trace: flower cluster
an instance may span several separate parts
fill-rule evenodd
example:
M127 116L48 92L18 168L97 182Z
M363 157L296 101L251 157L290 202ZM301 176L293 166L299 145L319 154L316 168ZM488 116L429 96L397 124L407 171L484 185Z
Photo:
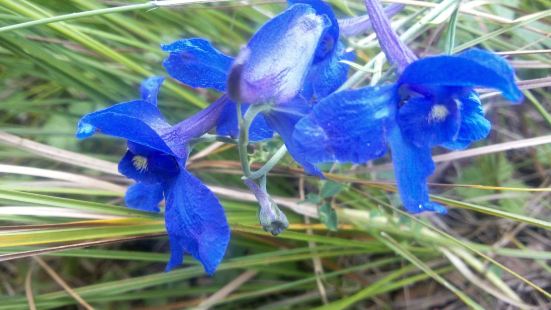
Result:
M444 207L429 200L426 182L434 167L431 156L431 147L441 146L451 149L460 149L489 135L490 124L483 114L479 98L474 88L478 86L497 89L509 100L517 102L523 97L515 84L513 70L502 58L490 52L474 49L459 54L428 57L418 60L413 52L404 45L390 27L388 18L401 10L401 5L388 6L385 11L376 0L366 0L368 15L339 21L329 5L320 0L289 0L289 7L263 25L235 57L227 56L203 38L182 39L161 47L168 55L163 64L170 77L192 88L208 88L220 92L220 97L205 109L175 125L167 123L157 106L157 96L163 81L163 77L151 77L142 82L140 99L122 103L85 115L78 124L77 137L83 139L98 132L127 140L128 150L119 163L119 172L137 182L127 190L125 201L129 207L158 213L160 201L165 200L165 222L171 248L171 256L167 266L167 271L181 264L185 253L189 253L202 263L207 273L212 274L224 257L230 238L230 230L221 204L208 187L186 170L186 161L194 141L210 132L237 143L244 175L243 180L259 201L259 220L264 229L275 235L283 231L288 225L287 219L267 192L265 176L279 156L275 156L261 170L252 171L248 161L247 145L270 139L276 134L281 138L287 151L310 175L323 178L323 173L315 164L326 162L344 162L363 163L384 155L388 146L391 150L398 187L404 208L413 213L427 211L446 212ZM354 60L356 54L345 47L342 36L357 35L372 29L376 32L382 49L399 74L396 82L391 84L338 91L347 79L349 68L347 62Z

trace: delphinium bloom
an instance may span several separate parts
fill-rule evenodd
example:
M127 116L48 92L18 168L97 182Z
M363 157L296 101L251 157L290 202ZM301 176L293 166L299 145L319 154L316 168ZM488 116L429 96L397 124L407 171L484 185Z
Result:
M190 253L203 264L205 271L210 274L214 272L224 256L230 237L230 232L223 209L215 195L198 179L187 171L185 165L189 150L189 141L202 135L214 127L225 104L224 98L215 102L205 109L185 120L173 126L168 124L157 107L157 95L164 78L154 77L146 80L142 83L140 99L122 103L86 115L78 122L77 137L81 139L88 138L96 132L128 140L128 150L119 163L119 172L137 182L128 189L125 200L129 207L151 212L159 212L159 203L165 198L165 223L170 242L171 254L167 267L167 271L181 264L185 252Z
M346 79L349 66L340 60L353 60L354 54L346 51L339 39L339 24L330 6L319 0L289 0L289 8L268 21L258 30L235 58L227 56L213 47L207 40L196 38L180 40L163 46L163 50L170 53L164 63L167 72L174 78L191 87L210 88L223 92L222 98L230 98L221 115L217 128L217 134L238 139L240 156L244 172L244 182L258 199L260 207L259 218L264 229L275 235L284 230L288 224L287 219L269 196L266 189L265 174L261 176L253 176L249 167L246 151L248 141L255 142L271 138L276 131L283 140L287 150L308 174L322 177L321 171L298 154L292 136L295 123L310 111L312 103L339 88ZM252 111L252 120L246 120L247 114ZM238 117L238 110L246 117ZM260 185L254 182L263 180Z
M429 199L427 179L435 170L430 150L437 145L453 150L466 148L472 142L486 138L492 125L484 116L479 97L474 87L483 87L499 90L506 99L516 103L522 99L522 94L515 83L513 70L505 60L496 54L478 49L473 49L454 55L443 55L427 57L417 60L415 54L404 45L392 29L379 3L374 0L366 0L369 16L381 46L388 60L395 66L399 76L396 83L377 87L368 87L335 93L321 100L309 115L298 122L293 136L303 157L312 162L338 161L360 163L380 157L385 153L386 145L390 146L398 188L403 205L411 214L426 211L446 212L445 208Z
M329 94L337 89L346 79L349 67L340 60L352 60L355 54L346 52L344 46L339 41L339 27L334 13L326 3L318 0L289 1L290 7L270 20L259 29L235 59L225 55L216 49L206 40L197 38L185 39L163 46L163 50L171 53L163 64L170 75L181 82L192 87L211 88L223 92L232 99L225 108L217 129L220 135L238 136L238 122L236 108L236 101L242 104L242 113L251 105L265 104L271 106L256 117L250 128L249 137L252 142L272 137L274 130L279 133L289 152L297 162L301 164L308 174L321 176L321 172L310 163L296 153L292 134L295 123L310 110L312 102Z

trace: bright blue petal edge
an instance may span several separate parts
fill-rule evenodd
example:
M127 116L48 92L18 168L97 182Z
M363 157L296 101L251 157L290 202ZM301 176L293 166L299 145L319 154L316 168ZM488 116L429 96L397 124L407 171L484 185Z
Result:
M363 163L382 156L386 150L385 134L388 126L394 120L397 102L394 86L385 86L381 87L370 87L354 90L348 90L335 93L323 99L313 107L313 111L303 118L296 124L293 137L298 155L311 163L316 163L338 161L344 162Z
M496 89L501 91L506 99L515 102L522 100L522 94L515 83L513 70L507 62L501 57L495 54L477 49L473 49L458 55L451 56L445 55L426 57L418 60L406 67L399 80L400 85L405 84L414 86L418 85L437 86L474 87L478 86Z
M165 185L166 210L165 215L166 228L171 242L171 257L167 267L167 272L182 263L183 253L187 252L200 261L208 274L212 275L222 260L230 240L230 230L222 207L215 195L198 179L182 168L180 174Z
M179 40L172 43L161 46L162 50L171 54L163 61L163 65L170 76L179 81L191 87L198 88L213 88L220 91L225 91L226 87L227 75L234 58L227 56L212 46L210 42L201 38L192 38Z
M125 197L125 202L127 206L131 208L148 212L160 212L158 205L163 199L163 189L160 183L147 184L141 183L137 183L130 186L127 191Z
M434 170L434 164L431 155L431 149L427 147L418 148L404 139L399 128L396 126L390 130L388 139L391 150L395 174L399 192L404 208L411 213L418 213L426 211L433 211L443 214L447 212L446 208L434 202L430 201L427 180Z
M478 94L473 91L466 96L458 99L460 103L459 112L461 116L460 128L457 136L455 140L442 144L443 147L454 150L458 150L466 148L473 142L486 138L489 134L491 130L491 124L489 120L485 118L481 103Z

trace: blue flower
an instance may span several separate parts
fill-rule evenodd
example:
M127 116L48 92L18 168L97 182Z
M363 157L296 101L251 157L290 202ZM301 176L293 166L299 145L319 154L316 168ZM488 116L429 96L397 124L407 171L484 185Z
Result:
M490 122L484 117L479 97L474 88L479 86L499 90L507 100L517 102L522 99L522 94L515 83L513 70L505 60L498 55L478 49L472 49L457 55L445 55L429 57L414 61L415 55L401 43L390 27L381 7L376 1L366 0L373 25L389 61L396 65L400 75L397 83L378 87L368 87L334 93L323 99L313 108L312 112L297 123L293 136L300 156L313 163L337 161L361 163L380 157L385 153L387 143L391 150L398 188L403 205L411 214L426 211L446 212L446 208L429 200L427 178L435 171L431 155L431 147L441 146L451 149L461 149L488 136L491 127Z
M170 54L163 63L170 76L191 87L212 88L225 93L232 99L226 106L217 126L218 135L238 136L236 101L243 105L243 112L252 104L270 104L271 110L259 114L251 126L249 135L251 141L258 141L272 137L274 131L279 133L289 152L297 162L303 166L306 172L313 175L322 176L321 171L298 155L292 135L296 122L310 110L313 102L328 95L340 87L346 79L349 67L340 60L353 60L354 54L346 52L343 45L339 41L339 27L334 13L327 4L319 0L289 0L290 7L263 25L234 59L217 50L206 40L197 38L180 40L161 47Z
M173 126L167 123L157 107L157 96L164 78L154 77L143 81L141 89L141 99L122 103L85 115L79 122L76 136L80 139L88 138L96 132L120 138L127 139L128 150L119 163L119 171L124 175L138 182L129 188L124 199L129 207L151 212L160 212L158 205L164 197L166 203L165 222L170 242L171 256L166 269L170 270L182 263L184 252L189 252L202 263L207 273L212 275L223 258L230 238L230 232L223 209L216 197L202 182L187 171L185 165L188 154L188 143L190 139L199 137L214 127L227 101L225 96L205 109L185 120Z

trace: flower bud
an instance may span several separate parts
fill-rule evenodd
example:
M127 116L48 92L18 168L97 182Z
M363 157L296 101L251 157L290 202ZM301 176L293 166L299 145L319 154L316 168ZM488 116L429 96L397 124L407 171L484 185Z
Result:
M266 191L260 188L255 182L250 179L246 179L244 182L249 188L253 193L257 199L259 203L260 208L258 214L259 219L260 223L265 231L269 232L275 236L281 233L287 228L289 224L287 219L285 215L279 208L273 199L269 195Z

